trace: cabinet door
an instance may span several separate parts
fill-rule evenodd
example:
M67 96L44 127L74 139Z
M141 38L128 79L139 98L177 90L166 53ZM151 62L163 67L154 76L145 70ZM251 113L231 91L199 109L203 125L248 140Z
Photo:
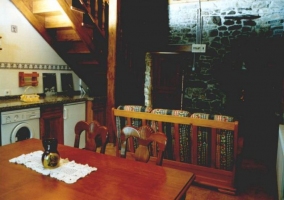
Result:
M63 124L64 130L64 145L73 146L74 146L75 136L75 131L74 133L75 127L75 126L80 120L85 121L86 117L86 103L84 102L79 102L75 103L65 104L63 109L64 111L63 112L64 126ZM84 148L85 146L85 140L86 140L85 136L85 132L83 132L80 137L80 141L79 148Z
M60 106L44 107L41 108L40 128L40 131L41 139L44 138L56 138L60 144L64 144L63 131L63 107L61 104Z

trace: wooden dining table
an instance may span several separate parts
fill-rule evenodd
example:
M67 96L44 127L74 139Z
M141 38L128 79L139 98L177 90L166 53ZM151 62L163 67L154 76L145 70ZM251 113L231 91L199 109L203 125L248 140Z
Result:
M59 144L58 148L61 158L67 158L71 161L81 164L87 164L92 167L96 167L98 171L94 171L72 184L68 184L55 178L37 172L21 164L10 163L9 160L18 156L40 150L44 151L41 140L37 139L29 139L6 145L0 147L0 200L21 199L60 200L85 199L107 199L111 200L120 199L126 200L129 199L133 200L142 199L148 200L153 199L185 199L186 193L195 178L194 174L190 172L155 165L151 163L143 163L132 160L94 152L63 145Z

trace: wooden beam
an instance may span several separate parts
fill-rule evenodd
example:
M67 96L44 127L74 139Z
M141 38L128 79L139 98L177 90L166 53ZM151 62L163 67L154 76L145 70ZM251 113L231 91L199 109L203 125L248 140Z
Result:
M120 2L120 0L109 0L109 35L108 50L107 67L108 65L107 76L107 96L106 117L106 121L110 136L109 137L110 141L114 142L115 138L115 130L112 123L112 109L115 105L115 79L116 65L116 61L117 35L118 13Z
M161 53L159 54L166 53L176 53L174 54L181 53L192 52L192 44L184 45L176 45L172 44L174 45L167 45L158 49L153 49L148 52L155 53Z

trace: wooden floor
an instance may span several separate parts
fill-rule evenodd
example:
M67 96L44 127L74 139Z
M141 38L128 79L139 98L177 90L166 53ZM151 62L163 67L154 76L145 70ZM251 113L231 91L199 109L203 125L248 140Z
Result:
M188 190L186 200L277 200L276 181L274 177L269 182L261 180L264 175L249 171L243 173L242 178L239 178L242 183L240 189L239 194L235 196L231 195L224 194L220 192L213 188L204 187L196 185L192 185ZM115 148L113 144L109 142L106 149L106 154L115 156Z

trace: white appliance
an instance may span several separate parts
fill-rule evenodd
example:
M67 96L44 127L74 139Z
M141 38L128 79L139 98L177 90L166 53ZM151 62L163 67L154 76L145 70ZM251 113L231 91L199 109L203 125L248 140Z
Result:
M279 135L278 142L277 159L276 167L277 179L278 195L278 199L280 200L284 200L284 125L282 124L280 124L279 127Z
M63 118L64 120L64 145L70 146L74 146L75 136L75 126L77 122L82 120L85 121L86 117L86 105L85 101L83 102L79 102L67 104L64 104ZM83 132L80 137L80 141L79 148L84 148L85 146L85 133Z
M35 138L39 139L40 137L40 130L39 126L40 110L38 106L37 108L33 108L16 110L3 112L1 114L1 145L5 145L13 143L19 141L31 138Z

